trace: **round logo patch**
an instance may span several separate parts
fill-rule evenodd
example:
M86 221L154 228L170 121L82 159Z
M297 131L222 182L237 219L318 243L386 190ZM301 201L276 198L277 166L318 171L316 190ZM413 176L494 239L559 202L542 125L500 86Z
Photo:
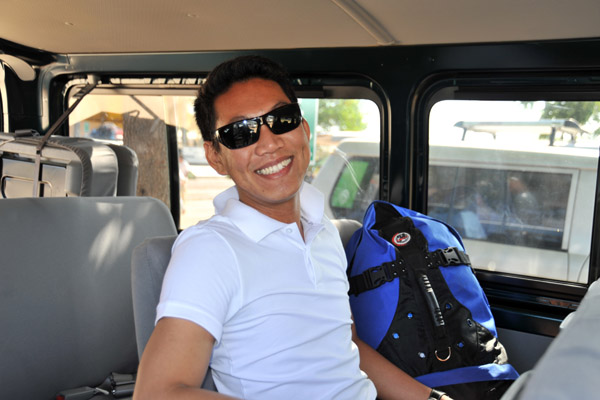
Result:
M395 234L392 238L392 243L395 245L400 247L406 245L411 239L411 235L405 232Z

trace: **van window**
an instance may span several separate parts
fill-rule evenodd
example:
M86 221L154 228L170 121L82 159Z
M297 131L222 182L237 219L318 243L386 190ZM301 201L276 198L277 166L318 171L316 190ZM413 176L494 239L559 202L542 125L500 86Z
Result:
M600 127L595 115L590 115L582 122L576 121L581 102L561 102L560 107L553 102L489 101L468 101L446 100L433 105L430 115L428 193L428 214L445 221L455 227L462 236L474 267L486 270L574 282L587 282L591 237L599 140L597 132ZM562 114L553 116L551 111L559 109Z
M183 229L215 214L212 199L219 193L234 184L231 179L217 174L208 164L204 154L203 141L194 119L193 105L196 87L187 89L166 91L134 89L98 89L86 96L70 116L70 135L126 145L136 151L139 159L139 173L137 195L157 197L171 208L174 201L171 197L168 153L170 146L177 146L179 157L177 161L179 189L179 227ZM380 133L378 108L372 101L361 99L325 99L303 98L299 100L304 116L311 128L311 163L305 180L312 183L316 176L328 169L326 161L342 140L349 137L372 134L378 138ZM376 196L378 185L378 149L377 159L367 158L361 162L352 158L361 154L350 155L349 170L334 170L335 177L327 181L327 187L321 189L326 191L329 204L326 208L328 215L335 217L355 217L360 220L370 199Z
M573 176L569 174L510 170L499 170L487 168L451 167L442 165L431 165L429 175L429 215L447 221L460 231L465 239L483 239L492 242L556 250L563 250L563 241L569 194Z
M131 148L136 152L139 162L137 195L154 197L164 202L169 208L178 210L180 228L186 227L210 216L213 212L211 198L225 187L231 186L231 180L215 174L205 161L202 148L202 140L194 119L193 108L195 89L167 90L124 88L107 89L103 88L95 90L84 98L70 116L70 136L87 137L106 142L122 144ZM179 160L169 160L169 154L179 154ZM172 169L179 179L172 179ZM172 183L180 187L171 188ZM179 199L175 196L179 191Z
M307 179L325 195L325 212L331 218L341 218L354 219L362 222L364 214L369 204L378 197L380 176L379 167L380 114L377 106L373 101L364 99L354 101L356 105L355 112L351 113L341 105L347 104L348 100L328 100L319 106L325 110L322 114L330 115L330 108L338 107L335 125L322 122L317 125L316 159ZM350 118L363 123L353 125L345 123Z
M369 204L377 197L377 193L379 182L379 160L374 157L351 157L348 160L337 181L334 186L332 196L330 200L330 206L336 218L344 218L355 219L361 221L364 213Z

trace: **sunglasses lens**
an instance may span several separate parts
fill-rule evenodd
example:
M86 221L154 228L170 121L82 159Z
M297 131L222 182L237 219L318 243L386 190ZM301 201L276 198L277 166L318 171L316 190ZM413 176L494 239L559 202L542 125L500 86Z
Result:
M230 149L236 149L248 146L257 142L259 137L258 133L259 123L255 120L244 120L226 126L218 130L220 142Z
M295 129L300 125L302 118L300 108L298 104L289 104L273 111L267 116L266 121L272 132L276 134L283 134Z
M297 128L300 124L302 120L302 116L300 108L298 104L289 104L278 108L263 116L232 123L217 129L218 140L229 149L239 149L253 144L257 142L259 137L261 118L274 134L281 134L289 132Z

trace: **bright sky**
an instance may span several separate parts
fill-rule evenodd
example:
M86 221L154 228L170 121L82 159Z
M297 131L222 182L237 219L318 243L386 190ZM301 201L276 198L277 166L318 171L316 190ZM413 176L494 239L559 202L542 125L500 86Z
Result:
M525 107L520 101L486 101L446 100L435 104L431 111L430 118L430 143L444 143L460 141L464 130L453 126L459 121L482 122L520 122L539 121L545 105L544 101L537 101L530 107ZM577 141L577 146L592 147L597 147L600 138L591 138L579 137ZM477 137L473 135L467 137L470 142L476 141L480 142L492 139L491 135L482 134ZM524 129L519 136L519 142L529 139L535 141L539 141L539 135L527 135ZM581 127L589 132L594 132L600 124L594 120ZM511 132L507 131L507 136L498 135L497 140L508 139L514 142L515 129Z

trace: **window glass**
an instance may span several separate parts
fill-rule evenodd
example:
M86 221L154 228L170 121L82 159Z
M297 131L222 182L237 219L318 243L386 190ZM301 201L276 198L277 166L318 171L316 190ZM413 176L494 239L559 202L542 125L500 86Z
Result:
M194 91L181 91L181 95L174 95L172 90L165 94L130 94L105 89L88 94L70 116L70 136L91 138L108 143L126 145L135 151L139 160L139 173L137 195L150 196L160 199L170 208L170 175L168 159L168 148L176 142L179 158L180 228L188 227L215 214L212 199L220 192L234 184L228 177L220 176L208 165L204 153L202 138L194 119L193 104L195 97ZM379 182L378 167L379 148L378 141L380 133L378 108L372 101L345 99L305 99L299 99L304 117L311 127L311 160L306 179L322 190L326 198L326 212L330 217L355 216L360 220L368 202L377 195ZM358 136L360 144L366 138L375 137L366 150L350 142ZM328 163L329 158L334 158L341 163ZM363 161L351 161L358 157Z
M121 94L116 91L103 90L93 92L86 96L70 116L70 136L87 137L109 143L121 144L131 148L136 152L139 161L137 195L156 197L171 208L171 181L168 154L171 146L177 146L179 171L180 213L180 227L184 228L213 215L212 198L222 190L233 184L228 178L217 175L206 163L202 146L202 140L195 122L193 111L194 91L181 91L182 95L174 95L172 90L166 94Z
M380 115L376 104L369 100L317 99L318 117L315 130L311 128L316 135L314 159L306 179L325 194L325 212L331 218L347 218L361 221L368 205L379 196L379 157Z
M363 214L370 203L377 198L379 183L379 161L377 158L349 157L345 163L341 173L335 185L329 204L334 215L338 218L348 218L362 221Z
M461 232L464 239L483 239L492 242L557 250L561 250L564 233L568 200L573 175L558 173L530 172L510 170L498 170L486 168L446 167L434 164L430 168L429 199L429 215L448 222Z
M474 267L481 269L574 282L587 282L597 166L598 162L599 126L595 112L584 114L577 112L594 102L560 102L478 101L451 101L438 102L432 109L430 115L430 146L428 188L428 214L452 224L462 236ZM574 117L584 120L579 123Z
M364 160L350 159L347 166L343 171L334 189L331 201L332 207L349 209L352 208L355 201L368 167L369 165L368 161Z

